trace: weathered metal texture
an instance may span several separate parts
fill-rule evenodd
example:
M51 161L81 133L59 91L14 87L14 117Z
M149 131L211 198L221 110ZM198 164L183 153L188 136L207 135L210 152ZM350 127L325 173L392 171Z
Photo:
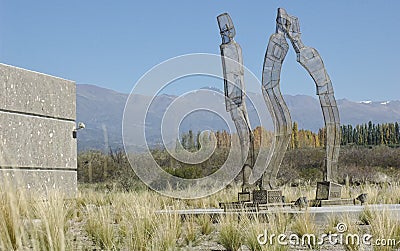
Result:
M340 143L340 122L339 113L334 94L332 83L324 65L323 61L317 50L313 48L304 45L301 40L300 26L297 17L288 15L283 8L278 9L277 26L277 30L283 31L290 40L297 54L297 60L308 72L310 74L316 85L321 107L323 112L324 120L326 131L326 159L325 163L326 167L325 181L337 181L337 176L338 162Z
M280 190L254 190L253 193L253 203L258 204L273 204L282 203L282 191Z
M268 194L267 190L254 190L253 193L253 203L260 204L267 204L268 202Z
M280 76L283 60L284 60L288 50L288 44L285 39L285 35L281 32L279 32L274 34L270 37L264 61L262 80L262 89L265 102L273 119L274 125L275 137L270 154L266 170L263 176L262 183L263 189L277 189L276 179L277 175L286 150L290 141L292 130L292 123L290 113L281 93L280 88Z
M242 160L245 164L242 171L243 181L243 190L247 190L249 184L248 179L251 173L251 169L254 165L254 137L251 128L245 102L244 70L241 46L235 42L234 37L236 33L233 23L227 12L218 16L217 19L219 26L222 42L220 46L221 56L223 69L224 79L225 100L226 110L229 112L237 130L240 141L242 157Z
M282 190L267 190L267 196L268 200L266 201L270 204L277 203L283 203L283 199Z
M318 182L317 184L316 199L319 200L331 200L340 199L341 197L342 185L333 182L325 181L323 182Z
M325 181L337 181L337 176L338 160L340 144L340 119L331 81L324 66L322 59L317 51L313 48L305 46L301 41L300 32L300 25L297 17L288 15L284 9L280 8L278 10L276 32L270 38L267 49L264 62L262 88L265 101L274 121L275 131L275 139L268 163L266 171L263 176L263 189L276 188L276 177L284 155L290 140L291 131L292 131L290 114L279 89L281 67L288 50L288 44L286 41L285 36L289 38L297 54L297 60L309 73L313 79L316 85L323 114L326 131L326 155L325 162L326 170Z
M26 188L34 192L41 192L53 188L59 188L72 197L75 193L77 188L76 183L77 156L76 139L72 135L76 127L75 123L76 111L76 90L74 82L30 71L7 65L0 64L0 122L0 170L7 175L1 177L1 185L14 185L20 188ZM9 177L10 183L6 182L5 177Z
M251 200L251 193L249 192L239 192L238 195L238 202L250 202Z

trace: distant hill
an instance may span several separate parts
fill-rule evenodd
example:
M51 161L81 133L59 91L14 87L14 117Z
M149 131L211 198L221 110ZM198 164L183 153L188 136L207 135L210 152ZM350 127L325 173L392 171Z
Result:
M77 120L86 123L86 128L78 133L78 151L93 149L107 151L110 147L114 149L122 146L122 117L128 94L120 93L93 85L81 85L77 84ZM357 102L341 99L338 104L342 124L359 124L371 121L378 123L400 121L400 101L365 101ZM285 95L285 100L291 112L292 120L298 122L300 128L316 131L323 126L323 119L318 100L314 97L303 95ZM164 94L155 98L150 108L146 122L146 134L150 145L155 144L160 140L160 124L166 108L178 97ZM179 130L184 131L191 129L195 131L208 129L213 130L227 129L227 125L222 119L215 115L198 112L190 115L190 119L184 120ZM204 102L214 107L221 114L225 113L224 98L219 95L212 95L206 94L197 99L184 100L183 107L200 102ZM151 97L140 95L134 95L135 109L144 109L142 104ZM250 120L253 127L259 125L255 110L248 104ZM265 107L264 100L261 94L250 93L249 95L253 102ZM268 128L273 129L270 118L266 123ZM214 88L205 87L204 90L221 91ZM269 114L266 108L263 112Z

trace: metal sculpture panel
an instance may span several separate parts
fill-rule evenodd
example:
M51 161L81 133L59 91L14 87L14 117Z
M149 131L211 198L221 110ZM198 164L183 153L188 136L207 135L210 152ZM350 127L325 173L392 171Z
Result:
M326 132L326 153L325 166L326 168L325 181L337 181L337 176L338 160L340 144L340 119L331 81L323 63L322 59L316 49L304 45L301 40L300 25L297 17L291 16L283 9L279 7L276 22L276 33L271 36L267 49L264 63L263 76L263 92L266 103L274 120L275 128L275 145L272 151L270 160L263 178L263 187L274 188L277 173L290 139L291 129L291 122L289 112L279 90L280 73L283 61L288 49L288 45L286 41L285 36L289 39L297 55L297 61L308 71L315 83L317 88L317 92L323 113Z
M268 165L266 171L263 176L262 185L264 189L277 189L276 179L279 168L290 140L292 129L292 124L290 114L287 106L280 91L280 74L283 61L287 53L289 46L285 39L285 34L281 31L277 29L277 32L271 36L269 42L265 56L262 79L262 90L266 104L273 119L275 131L275 140L271 151Z
M321 57L316 49L304 45L301 40L300 25L297 17L291 16L283 9L279 7L276 22L276 32L270 37L265 56L262 77L262 90L265 102L273 119L275 131L275 138L267 162L267 166L262 178L262 189L277 189L276 178L285 153L290 141L292 130L292 123L289 110L280 91L280 77L282 65L289 48L286 38L289 39L297 55L297 61L308 71L315 83L323 113L326 132L326 151L325 166L326 170L325 181L337 182L337 173L340 142L340 119L331 81L328 75ZM243 186L245 191L249 186L248 178L252 169L248 169L246 174L246 167L254 168L254 146L253 137L247 113L244 97L244 79L242 53L241 47L234 40L236 32L232 21L228 13L217 16L222 42L220 46L224 77L225 100L226 108L235 124L240 139L243 161L247 159L246 149L250 149L250 156L243 170Z
M340 142L340 122L339 113L334 94L332 83L324 65L323 60L316 49L306 46L302 43L299 23L297 17L289 16L284 9L280 8L278 11L277 25L284 31L291 42L297 54L297 60L308 72L310 74L316 85L317 90L316 92L319 97L320 103L323 113L326 132L326 159L325 163L326 167L326 172L325 181L337 181L337 173Z
M234 37L236 33L233 23L227 12L218 16L217 19L222 40L220 47L224 78L225 101L226 109L229 112L234 123L239 137L241 149L242 159L245 164L242 170L243 180L243 191L247 190L249 187L248 179L251 173L251 169L254 165L254 147L253 134L251 128L245 103L244 86L244 74L242 52L240 45L234 41Z

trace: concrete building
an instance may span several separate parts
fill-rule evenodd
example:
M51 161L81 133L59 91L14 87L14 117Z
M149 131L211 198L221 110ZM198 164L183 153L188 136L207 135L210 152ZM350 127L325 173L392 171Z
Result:
M76 86L74 82L67 80L15 67L0 63L0 178L1 189L8 189L4 186L16 186L18 190L24 188L28 191L43 194L53 189L59 189L69 196L75 196L77 188L77 145L75 129L76 125Z

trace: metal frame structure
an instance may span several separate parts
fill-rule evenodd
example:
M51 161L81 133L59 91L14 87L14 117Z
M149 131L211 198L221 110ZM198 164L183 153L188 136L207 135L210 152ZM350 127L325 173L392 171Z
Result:
M280 76L282 65L289 48L286 38L289 39L297 55L297 60L308 72L316 84L316 92L319 98L323 114L326 131L326 153L325 164L326 172L324 181L337 182L337 173L340 142L340 122L339 113L334 95L332 84L321 57L316 49L304 45L301 40L300 25L297 17L291 16L283 9L279 7L276 22L276 32L270 37L265 56L262 77L262 90L265 102L274 122L275 138L268 160L267 166L262 178L262 190L269 190L277 188L276 178L282 161L290 141L292 130L292 123L289 110L280 91ZM226 110L230 113L236 127L240 142L243 162L245 164L242 170L243 178L243 191L247 191L249 187L249 177L255 162L254 153L254 138L251 128L245 103L244 86L244 75L242 53L241 47L234 39L236 32L232 20L226 12L217 17L219 27L222 40L220 47L223 69ZM249 159L246 153L249 148Z
M280 88L280 76L282 65L288 51L289 46L285 38L285 34L279 29L277 29L276 33L270 37L269 42L265 56L262 77L262 90L265 102L273 119L275 135L275 140L271 150L268 165L262 179L262 185L263 189L276 189L277 186L276 181L277 174L286 150L290 141L292 130L292 123L290 113L281 93Z
M225 98L226 111L229 112L236 128L240 142L242 162L245 163L241 172L242 173L243 181L242 190L246 191L250 188L249 181L249 177L255 161L254 154L254 136L250 124L246 107L245 100L244 70L243 65L242 51L240 45L235 42L234 38L236 34L235 28L231 19L227 13L223 13L217 17L220 33L222 40L220 47L221 56L223 69Z
M279 7L276 22L276 33L270 37L265 57L263 72L262 89L267 106L273 118L275 127L275 147L272 149L270 161L267 166L267 170L263 177L263 188L276 188L276 178L280 165L289 142L292 128L291 125L290 113L283 99L279 89L280 75L282 64L288 50L288 44L285 38L289 39L297 55L297 61L308 71L315 83L321 106L323 113L326 132L326 152L325 165L326 169L325 180L328 181L337 182L337 173L340 142L340 122L339 113L334 95L332 84L321 57L316 49L304 45L301 40L300 25L297 17L291 16L283 9Z

